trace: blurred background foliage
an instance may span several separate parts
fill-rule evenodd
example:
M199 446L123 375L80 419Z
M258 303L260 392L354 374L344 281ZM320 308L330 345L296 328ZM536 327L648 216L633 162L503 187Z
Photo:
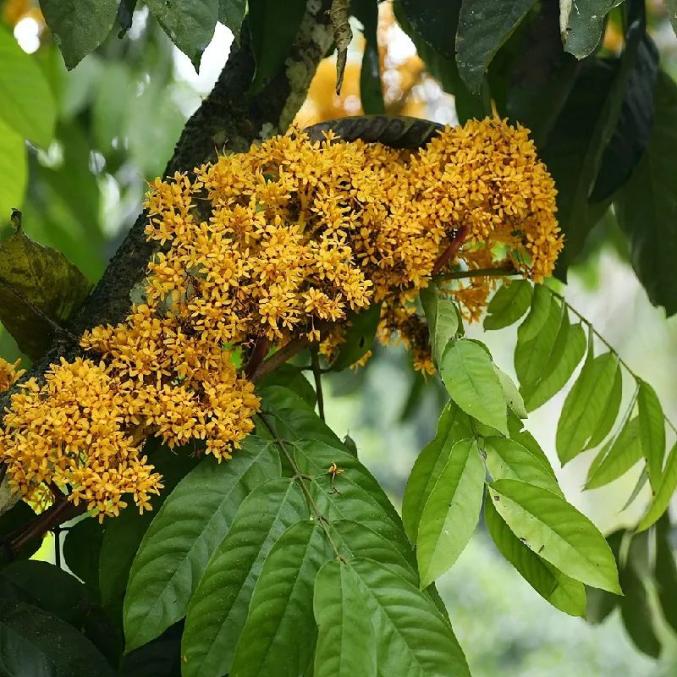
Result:
M36 134L25 142L0 122L0 226L9 228L9 208L21 208L27 234L62 251L94 282L140 210L146 180L161 174L184 124L213 85L227 57L233 37L228 28L219 24L196 72L188 57L174 47L143 3L139 2L124 41L115 33L69 73L35 1L3 0L0 4L0 49L5 59L31 55L25 87L32 88L36 108L30 115ZM617 671L630 675L675 675L677 648L674 634L659 617L657 632L665 646L660 662L640 654L628 639L617 610L598 627L557 612L543 601L496 552L482 531L439 585L475 675L610 675ZM415 115L454 125L474 112L473 103L454 82L433 77L445 73L430 57L425 64L412 41L397 23L390 1L379 5L376 46L365 38L355 19L342 94L335 94L335 58L322 61L296 122L302 126L327 119L369 112ZM350 434L362 457L397 504L416 454L433 435L444 394L435 381L413 375L403 350L379 350L364 369L331 374L328 379L328 422L339 435ZM606 213L568 274L567 300L587 316L640 376L654 385L669 418L677 417L677 319L652 305L629 265L628 250L611 210ZM561 471L554 452L554 430L565 392L530 416L528 426L549 454L567 497L606 532L635 523L647 503L648 493L624 512L622 506L638 477L634 470L607 487L583 494L581 489L593 452L583 454ZM663 2L648 2L648 29L660 52L662 69L677 78L677 43ZM516 340L510 330L485 335L479 327L472 328L490 347L498 365L512 375L512 348ZM612 13L606 25L601 56L617 56L625 46L620 13ZM382 94L364 86L361 62L366 47L381 76ZM12 338L2 330L0 354L11 361L20 354ZM39 552L49 557L48 541Z

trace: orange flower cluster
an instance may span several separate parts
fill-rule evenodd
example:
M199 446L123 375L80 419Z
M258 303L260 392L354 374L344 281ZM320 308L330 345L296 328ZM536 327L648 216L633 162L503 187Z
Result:
M316 143L297 130L253 146L248 153L225 155L191 174L153 182L146 205L150 217L146 236L159 244L129 316L120 324L95 328L83 336L81 346L93 357L52 366L43 385L30 379L13 399L0 440L0 455L16 488L27 497L54 485L102 515L116 515L129 494L142 510L162 485L143 455L144 439L155 435L171 447L203 439L206 452L224 460L253 428L252 417L259 405L251 383L238 368L239 359L301 337L331 356L340 344L350 313L382 302L381 338L396 334L413 350L416 368L431 371L426 327L416 313L415 296L434 276L454 268L477 269L508 261L537 280L550 273L562 244L555 218L555 188L526 131L498 120L483 120L444 131L423 149L412 153L361 142L344 143L330 136ZM468 282L448 282L448 291L463 302L467 314L474 318L486 302L492 280L480 277Z

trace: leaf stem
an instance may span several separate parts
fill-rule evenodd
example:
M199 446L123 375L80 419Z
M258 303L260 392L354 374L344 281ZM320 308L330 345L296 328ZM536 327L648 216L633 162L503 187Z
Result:
M460 279L478 277L504 277L522 274L512 266L505 266L503 267L493 267L456 271L452 271L436 275L432 279L436 281L455 279Z
M311 350L311 361L316 390L318 414L323 422L325 422L324 402L321 378L322 371L321 373L317 348L316 347Z

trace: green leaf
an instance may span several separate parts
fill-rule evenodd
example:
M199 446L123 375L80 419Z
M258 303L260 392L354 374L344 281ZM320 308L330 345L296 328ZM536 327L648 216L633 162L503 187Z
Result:
M518 280L501 286L493 296L487 308L487 313L483 325L485 330L493 330L503 328L511 325L521 318L530 306L532 301L532 285L525 280Z
M551 468L545 459L535 455L515 440L501 437L488 437L483 439L487 468L493 480L508 479L517 479L545 489L563 497L561 490L556 480L553 476Z
M176 485L196 464L196 460L182 450L170 450L163 446L149 454L150 461L163 478L164 489L160 494L151 498L152 511L145 511L141 515L135 505L128 505L114 520L110 520L104 531L99 560L98 584L102 605L112 619L122 621L122 607L128 581L129 573L133 560L144 535L159 509Z
M617 437L609 442L601 451L590 468L584 489L593 489L603 486L620 477L633 467L642 457L641 443L639 437L639 423L638 418L634 417L626 423Z
M11 128L0 118L0 224L9 220L12 209L20 209L23 202L27 184L28 173L25 143L22 135Z
M318 573L315 582L313 608L318 627L318 635L315 659L314 677L353 677L357 675L368 677L377 677L377 648L378 634L371 617L368 601L364 596L360 579L351 566L334 561L326 563Z
M420 297L428 326L432 355L437 365L441 364L443 355L447 345L457 337L459 326L459 314L455 303L449 298L441 295L440 290L435 286L431 286L420 291Z
M38 677L89 677L94 674L104 677L113 677L114 672L103 656L88 639L81 634L72 626L55 616L24 602L12 603L5 600L0 607L0 669L4 675Z
M339 349L339 353L331 365L333 370L342 370L352 365L372 349L374 339L380 316L381 304L375 304L365 310L354 314L349 319L350 323L345 334L345 340Z
M489 493L495 508L518 538L534 552L568 576L589 585L620 594L620 590L614 557L604 538L590 521L562 498L544 489L515 480L506 479L491 483Z
M245 500L237 512L230 531L213 555L189 604L182 641L182 672L185 676L229 673L237 641L246 620L253 589L266 558L274 544L289 527L310 517L302 492L291 479L270 480L256 489Z
M616 197L614 202L619 225L629 240L633 268L653 304L664 306L669 317L677 311L677 279L671 272L672 263L677 259L677 188L674 181L675 167L674 160L677 156L677 132L674 121L677 111L677 84L666 74L659 71L655 95L655 116L648 148L628 182Z
M226 535L241 502L257 486L280 475L280 460L271 443L250 436L230 461L219 463L211 458L206 458L180 482L167 498L152 522L142 541L131 568L124 606L124 625L127 651L145 644L182 617L210 557Z
M654 389L646 382L640 379L637 401L638 406L639 436L642 453L646 459L650 482L655 491L660 484L665 450L665 425L662 407Z
M535 299L544 298L543 294L548 292L539 293L537 287L534 297L535 301L530 313L518 329L518 335L514 357L515 371L523 393L527 392L543 378L546 366L552 355L563 316L566 312L559 303L553 301L546 304ZM544 318L544 311L548 313Z
M0 515L0 538L5 538L16 529L25 527L27 523L35 519L36 515L32 508L23 501L18 501L13 507ZM3 553L4 556L0 555L0 565L4 565L6 561L27 559L36 552L41 545L42 539L38 538L30 540L12 559L6 559L7 555Z
M376 644L379 675L406 675L410 677L427 677L431 675L470 675L464 655L449 626L442 618L430 599L414 586L378 562L368 559L357 559L348 563L359 581L361 594L370 609L369 617L378 630Z
M0 243L0 320L17 342L21 350L33 359L38 359L51 344L54 332L53 326L46 318L57 324L64 323L80 306L89 291L89 283L79 270L68 261L61 253L43 246L30 239L19 229Z
M89 53L98 47L109 34L117 16L118 4L117 0L40 0L40 6L48 26L63 56L66 65L69 70L73 68Z
M668 457L665 470L655 491L653 500L644 516L637 527L637 531L642 531L648 528L652 525L665 513L669 506L674 493L677 488L677 443L673 445Z
M441 413L435 438L426 445L417 458L409 477L403 497L402 512L402 517L405 530L411 542L416 544L420 518L425 504L436 481L447 462L454 444L459 441L473 436L472 429L468 418L454 403L448 403Z
M586 621L593 624L600 624L612 613L619 604L621 596L604 591L597 588L586 586L587 605L586 606ZM617 563L620 558L620 550L626 537L626 530L620 529L608 535L606 539Z
M546 363L541 376L537 381L523 390L527 411L532 411L548 401L565 386L585 354L587 343L585 332L581 324L571 325L566 312L562 316L560 327L551 353Z
M511 530L496 510L491 501L485 501L484 518L487 529L496 546L505 559L511 563L520 574L544 599L563 612L575 616L584 616L586 612L586 594L584 585L564 575L555 567L542 559L525 545Z
M504 396L509 408L514 414L520 418L526 419L528 415L522 396L513 381L508 375L494 364L494 369L499 379Z
M580 59L584 58L594 52L600 44L605 24L606 15L614 7L621 4L624 0L588 0L584 2L577 2L573 0L560 0L560 26L565 50Z
M236 38L239 36L241 27L246 11L246 0L219 0L218 21L222 23L232 31Z
M3 104L0 108L0 122L4 122L10 129L38 145L47 148L53 136L56 117L56 105L52 91L35 57L27 54L23 51L13 36L4 26L0 26L0 62L2 66L0 73L0 100ZM8 147L10 142L3 141Z
M622 375L620 366L616 372L610 395L607 399L602 416L593 434L590 438L585 446L586 450L595 447L603 441L611 430L617 418L622 397Z
M485 74L493 58L500 48L507 40L534 4L536 0L464 0L461 7L456 38L456 55L459 72L471 91L479 92Z
M550 308L552 303L558 304L556 299L548 288L541 284L536 284L533 288L531 304L529 313L519 328L519 332L520 340L524 342L530 341L538 335L550 316Z
M452 399L465 412L482 423L493 427L507 435L507 423L506 402L500 382L494 370L491 358L480 344L467 339L459 339L448 346L443 355L440 367L441 377Z
M281 677L295 677L303 673L312 658L316 632L313 614L313 585L318 570L333 557L325 534L320 525L305 521L289 528L279 539L266 559L255 587L246 623L237 645L231 673L232 677L246 677L275 675Z
M557 428L556 440L557 454L564 465L584 450L590 439L595 435L604 419L607 402L613 398L614 385L619 377L618 357L610 353L606 353L592 359L588 357L576 382L566 398Z
M318 511L330 521L344 519L356 521L386 538L406 556L410 553L410 545L403 530L400 518L379 484L364 466L348 452L313 441L299 441L294 444L294 457L299 470L304 474L312 477L310 493ZM329 469L335 463L340 472L334 477L330 474Z
M656 531L655 579L658 599L664 618L673 630L677 632L677 566L669 538L671 525L668 514L664 514L657 524Z
M219 0L173 0L169 3L165 0L146 0L147 6L171 40L188 57L198 71L202 54L212 39L216 23L219 17Z
M63 541L63 555L69 570L79 578L88 588L96 600L99 596L99 563L100 553L103 537L103 527L96 518L86 517L69 528Z
M291 0L283 4L276 0L249 0L249 18L252 35L252 49L256 64L256 68L251 88L252 95L261 91L266 84L273 79L282 68L291 48L305 13L306 5L306 0Z
M440 54L446 57L454 57L455 50L454 46L459 14L461 6L461 0L449 0L445 3L438 0L395 0L395 7L396 15L405 18L408 25L413 33Z
M365 42L360 75L360 97L364 114L385 114L385 108L381 83L380 62L377 38L378 10L378 0L352 0L350 8L355 17L362 23Z
M289 364L283 364L272 372L261 379L257 383L258 389L264 389L270 386L280 386L287 388L295 393L300 397L309 405L311 409L315 407L316 401L316 395L312 386L304 374L299 368Z
M465 547L477 525L481 507L485 476L484 467L474 440L463 440L453 445L448 460L435 482L423 508L418 529L416 548L422 587L425 587L451 567Z

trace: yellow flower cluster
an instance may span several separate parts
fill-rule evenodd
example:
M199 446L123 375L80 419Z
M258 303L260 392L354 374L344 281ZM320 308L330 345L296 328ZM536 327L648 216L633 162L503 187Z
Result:
M19 369L20 360L18 360L14 363L10 363L0 357L0 394L10 388L23 373L23 370Z
M172 447L203 439L206 452L224 460L253 428L252 417L260 405L252 383L237 366L239 356L247 362L296 338L317 344L330 359L342 341L349 314L382 302L379 337L399 336L413 351L415 367L431 372L426 326L416 312L415 296L433 277L455 269L478 269L508 261L536 280L550 273L562 244L555 218L555 187L525 130L498 120L485 120L446 130L418 152L406 152L360 141L345 143L330 136L316 143L297 130L253 146L248 153L226 155L188 175L176 174L172 180L154 182L147 198L147 237L159 245L129 316L118 325L97 327L83 335L81 346L92 358L52 365L42 385L31 378L13 398L0 439L0 453L15 487L26 497L55 486L102 515L116 515L129 494L142 510L162 485L143 455L144 440L154 435ZM470 318L480 313L493 282L487 276L448 283L448 290L462 302Z

